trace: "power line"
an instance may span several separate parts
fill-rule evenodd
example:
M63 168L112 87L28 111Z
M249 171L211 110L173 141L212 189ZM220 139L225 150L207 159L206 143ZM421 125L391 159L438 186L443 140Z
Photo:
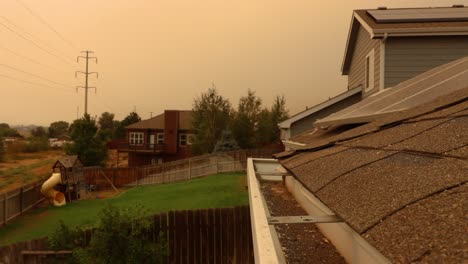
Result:
M41 76L16 68L8 65L2 64L0 64L0 66L14 70L31 76L47 81L55 84L58 85L70 88L73 88L71 87L73 86L58 82L57 82Z
M97 57L90 57L89 54L91 53L95 53L92 51L82 51L82 53L86 53L86 56L78 56L77 59L78 62L80 58L82 58L86 59L86 65L85 72L81 71L76 71L75 74L75 78L78 72L85 75L85 86L79 86L76 88L84 88L85 90L85 100L84 113L87 114L88 104L88 89L95 89L96 92L96 87L89 87L88 84L88 76L92 74L96 74L98 78L98 73L96 72L89 72L89 66L88 68L89 60L94 58L97 64Z
M16 0L17 4L18 3L24 8L33 16L38 20L44 25L52 31L62 40L75 50L79 50L80 49L56 30L40 16L36 13L23 2L19 0Z
M58 55L55 54L42 47L34 41L26 37L22 34L12 29L3 23L1 21L0 24L2 26L14 34L25 40L33 45L39 49L49 54L50 55L55 57L59 59L68 64L73 65L73 64Z
M29 84L46 88L54 89L58 89L71 92L73 91L69 90L68 90L64 88L55 87L47 86L43 84L35 82L28 81L21 79L5 75L1 74L0 73L0 77L1 77L12 80Z
M54 50L59 56L67 57L64 55L65 53L49 45L44 41L36 36L30 33L22 27L16 24L12 21L4 16L0 16L0 18L1 18L8 23L21 31L25 34L30 36L31 38L36 40L38 42L42 42L42 43L44 47L49 49L50 50Z
M65 73L65 72L54 67L49 65L44 64L38 61L25 56L14 51L10 49L0 45L0 49L2 49L18 57L31 62L38 65L48 68L55 71Z

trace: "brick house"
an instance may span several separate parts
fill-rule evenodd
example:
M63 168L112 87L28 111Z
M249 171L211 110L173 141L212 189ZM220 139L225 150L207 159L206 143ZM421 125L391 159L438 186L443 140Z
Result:
M125 143L119 145L118 152L124 152L128 153L128 166L130 167L154 164L186 158L191 156L191 148L190 135L192 132L192 111L169 110L165 110L165 112L152 118L135 123L126 127L126 134Z

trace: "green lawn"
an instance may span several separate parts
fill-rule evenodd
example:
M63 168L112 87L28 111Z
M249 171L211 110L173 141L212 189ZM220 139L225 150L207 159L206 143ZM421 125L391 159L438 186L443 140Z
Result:
M165 211L174 210L229 207L248 204L248 194L244 187L245 181L245 174L220 174L184 182L154 186L137 187L129 190L114 198L95 200L85 200L68 204L63 207L50 207L33 210L4 227L0 228L0 245L42 237L50 235L55 229L59 220L63 220L68 225L93 225L96 221L98 212L108 203L120 208L129 207L138 203L142 204L152 214Z

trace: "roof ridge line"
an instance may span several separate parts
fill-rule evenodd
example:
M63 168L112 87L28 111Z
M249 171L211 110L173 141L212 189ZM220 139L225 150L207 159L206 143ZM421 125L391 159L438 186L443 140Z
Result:
M450 185L450 186L439 189L438 190L428 194L409 203L394 210L380 219L370 226L362 231L363 232L359 232L361 236L376 226L380 223L384 221L388 218L405 208L416 203L431 197L438 194L445 192L443 191L448 191L457 187L461 187L462 186L468 182L468 180L466 180L460 182L456 184Z

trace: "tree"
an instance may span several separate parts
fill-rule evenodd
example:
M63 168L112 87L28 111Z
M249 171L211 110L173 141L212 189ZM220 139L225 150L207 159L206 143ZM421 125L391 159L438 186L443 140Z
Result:
M286 108L286 101L284 96L276 96L272 105L271 110L265 109L261 111L258 125L257 138L257 143L260 145L264 145L269 143L278 142L280 139L280 132L278 124L288 118L288 112Z
M86 243L84 234L86 229L84 226L71 228L60 221L57 230L48 238L50 248L54 250L73 250L72 261L76 263L151 263L164 263L168 254L167 242L162 233L157 239L156 243L153 236L147 235L151 232L154 232L155 227L151 217L148 217L148 211L138 204L129 208L119 209L108 203L103 210L99 212L99 220L93 230L90 242Z
M271 121L274 127L273 131L273 135L271 139L270 137L270 142L274 142L280 140L280 131L278 126L278 122L279 123L289 118L289 112L286 107L286 100L283 95L277 95L274 100L271 110L271 115L272 121Z
M132 112L128 115L122 120L116 130L115 135L116 133L116 138L121 138L125 137L125 127L130 125L141 121L141 117L135 112Z
M216 144L213 151L215 153L231 151L240 149L240 148L235 139L231 131L229 130L224 130L222 133L221 137Z
M99 136L103 141L107 142L113 139L115 135L115 129L114 114L107 112L105 112L101 114L101 116L98 121L99 127L99 133L98 131Z
M241 97L239 101L238 110L233 120L232 127L233 134L239 145L242 149L253 148L256 146L256 139L257 125L259 120L259 116L261 111L261 99L255 96L255 92L249 89L247 96Z
M73 142L65 147L65 152L69 155L78 155L80 159L85 166L92 166L101 165L107 157L107 149L104 142L97 135L98 128L96 122L96 120L91 118L89 114L85 114L83 118L74 121L72 127L73 125L73 130L71 132L71 137Z
M34 128L31 132L31 136L33 137L40 138L45 138L47 137L47 133L45 129L44 128L39 126L39 127Z
M4 123L0 123L0 136L7 137L22 137L18 132L16 129L11 128L8 124Z
M195 154L211 153L213 150L216 143L221 136L222 131L228 127L232 110L230 102L219 94L214 84L208 91L195 98L193 105L192 127L194 131L192 149Z
M103 112L100 117L98 122L100 129L114 129L114 119L115 115L112 113L107 112Z
M49 138L54 138L68 134L69 127L69 123L65 121L58 121L51 123L48 129L48 132Z

